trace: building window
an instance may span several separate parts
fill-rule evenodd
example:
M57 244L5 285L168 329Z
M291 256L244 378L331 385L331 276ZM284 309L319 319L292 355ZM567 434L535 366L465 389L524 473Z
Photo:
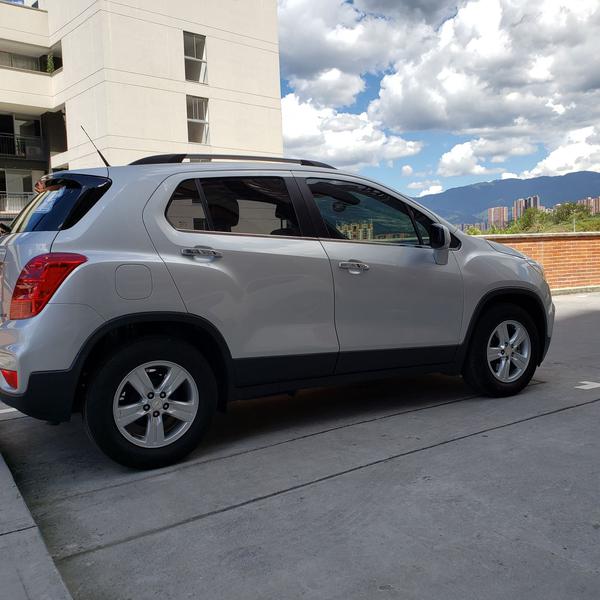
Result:
M184 32L184 42L185 72L186 80L196 82L203 83L207 82L206 40L205 36Z
M191 142L206 144L208 141L209 126L208 121L208 99L194 96L186 96L187 104L188 140Z

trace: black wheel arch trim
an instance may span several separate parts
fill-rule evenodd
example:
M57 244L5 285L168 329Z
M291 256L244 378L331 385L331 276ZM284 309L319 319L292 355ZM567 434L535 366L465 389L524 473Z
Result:
M154 311L124 315L108 320L96 329L86 340L68 370L31 373L26 393L20 395L4 393L0 393L0 399L31 416L50 421L61 422L68 421L74 409L85 365L100 342L109 334L127 326L148 323L176 323L200 328L209 335L219 348L226 372L226 383L231 386L233 372L232 359L227 345L222 335L214 325L201 317L185 313ZM56 383L60 383L60 393L48 393L48 389L57 389ZM227 394L232 395L229 388Z
M511 287L494 289L488 292L479 300L472 314L463 342L460 347L457 357L457 361L461 370L466 357L475 326L483 312L490 303L499 300L503 297L518 296L524 296L534 301L537 305L543 317L543 331L539 331L540 337L540 349L539 364L541 363L549 346L547 314L542 299L535 292L527 288Z

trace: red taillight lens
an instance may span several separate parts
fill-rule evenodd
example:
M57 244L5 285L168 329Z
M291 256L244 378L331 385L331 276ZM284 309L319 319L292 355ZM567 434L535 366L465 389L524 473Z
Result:
M32 258L23 269L16 283L12 296L9 316L10 320L25 319L35 316L41 311L64 280L76 267L86 262L87 258L81 255L72 253L49 253Z
M17 371L12 370L2 369L1 372L6 382L11 388L16 389L18 388L18 375Z

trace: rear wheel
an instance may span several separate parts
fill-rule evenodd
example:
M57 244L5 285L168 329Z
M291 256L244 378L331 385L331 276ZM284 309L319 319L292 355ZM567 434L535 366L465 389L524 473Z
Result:
M90 381L84 407L84 421L90 437L109 457L124 465L143 469L160 467L176 462L193 450L209 426L216 407L217 389L213 373L206 361L196 349L186 342L171 338L152 337L140 339L125 346L109 357L99 368Z
M485 311L475 326L463 371L463 375L468 384L478 392L486 395L499 397L513 395L522 390L530 381L536 369L539 355L539 334L534 322L526 311L519 306L511 304L498 304Z

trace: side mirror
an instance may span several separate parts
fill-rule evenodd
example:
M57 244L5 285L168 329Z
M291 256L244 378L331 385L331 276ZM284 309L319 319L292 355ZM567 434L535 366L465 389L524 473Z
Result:
M436 264L445 265L448 263L449 253L449 249L451 241L451 237L450 232L446 226L435 222L431 227L430 240L431 245L434 250L434 257Z

